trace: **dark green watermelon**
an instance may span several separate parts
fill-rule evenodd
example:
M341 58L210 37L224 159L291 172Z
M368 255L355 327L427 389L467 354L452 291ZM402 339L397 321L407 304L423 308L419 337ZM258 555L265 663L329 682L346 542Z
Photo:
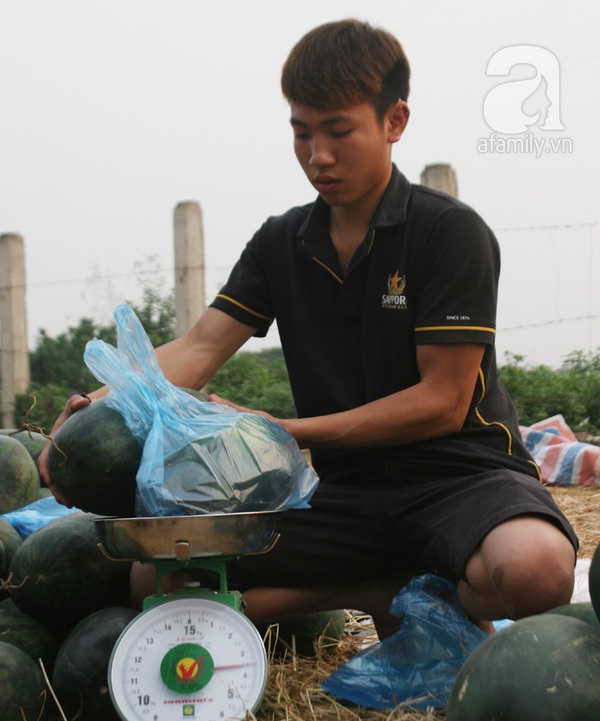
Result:
M52 676L52 687L69 719L74 717L81 708L81 717L87 721L120 721L112 703L108 687L108 671L110 658L114 647L122 631L138 613L130 608L118 608L114 607L100 610L81 620L71 631L61 645L56 660Z
M22 538L16 529L5 518L0 518L0 578L6 578L12 557L22 542Z
M54 437L55 446L50 446L49 461L50 476L60 493L78 508L101 515L128 517L135 517L136 476L142 457L142 447L129 429L122 415L106 403L106 399L102 398L80 409L66 420ZM200 392L184 389L198 399L206 401L207 395Z
M578 618L600 629L600 622L597 617L592 604L588 602L579 603L565 604L555 608L547 612L548 613L570 616L574 618Z
M589 591L592 604L597 618L600 619L600 544L596 549L589 570Z
M446 715L448 721L598 721L600 705L600 632L586 622L569 616L553 614L541 614L519 620L486 639L469 656L458 674L451 693Z
M11 563L14 604L23 612L43 622L63 637L79 621L97 610L113 606L130 606L129 582L130 562L108 560L98 547L98 539L92 514L76 512L57 519L39 529L26 538L16 551Z
M0 580L7 581L11 561L16 550L22 542L21 536L11 524L3 518L0 518ZM9 596L9 591L0 587L0 600Z
M83 407L69 417L56 434L49 455L49 468L52 479L60 493L78 508L102 515L130 517L135 516L136 475L142 456L142 448L127 426L123 417L119 412L107 405L104 398Z
M40 433L35 431L31 431L14 429L0 429L0 435L3 435L11 437L18 441L24 446L31 456L35 463L37 463L40 454L46 442L46 438Z
M11 644L0 642L0 720L5 721L35 721L40 718L41 712L45 702L46 688L41 668L22 650Z
M40 484L38 469L30 454L20 442L9 436L0 435L0 515L19 509L36 500Z
M22 612L17 608L12 599L8 598L0 602L0 641L11 644L19 648L37 662L41 658L47 673L51 673L55 658L60 645L60 639L58 635L42 622Z

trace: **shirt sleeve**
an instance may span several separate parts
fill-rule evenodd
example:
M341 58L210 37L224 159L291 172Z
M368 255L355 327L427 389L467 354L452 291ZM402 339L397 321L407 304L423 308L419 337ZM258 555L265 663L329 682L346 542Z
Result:
M226 283L209 306L217 308L237 320L256 329L254 336L259 337L265 337L273 321L273 311L268 295L268 284L266 280L261 249L261 229L255 235L245 248L233 269Z
M491 230L475 212L466 206L455 206L442 213L435 221L431 232L421 248L418 276L419 295L418 312L415 324L415 342L419 344L445 342L478 343L493 344L496 330L496 312L500 266L500 255L497 241Z

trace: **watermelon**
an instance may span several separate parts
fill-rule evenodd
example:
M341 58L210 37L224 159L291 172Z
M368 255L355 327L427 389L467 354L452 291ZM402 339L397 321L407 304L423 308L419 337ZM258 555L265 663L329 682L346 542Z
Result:
M18 509L36 500L40 484L38 469L30 454L20 442L9 436L0 435L0 515Z
M53 521L34 532L23 541L12 558L11 567L14 604L23 612L43 622L62 637L80 620L98 610L112 606L129 606L129 575L131 563L122 561L110 561L98 548L98 538L92 514L77 511Z
M50 673L60 644L60 639L58 635L40 621L23 613L17 608L12 599L8 598L0 602L0 641L11 644L21 649L36 662L41 658L48 673Z
M110 658L117 640L124 629L137 614L133 609L120 607L113 607L100 610L81 620L71 631L61 645L56 660L52 676L52 687L69 719L74 717L81 708L81 717L87 721L120 721L112 703L108 687L108 671Z
M135 516L136 475L142 456L142 448L129 429L122 415L106 404L106 400L102 398L80 409L68 418L55 435L49 454L49 470L57 490L77 508L102 515L130 517Z
M565 615L583 620L600 629L600 622L597 617L592 604L588 602L584 602L580 603L575 603L565 604L550 610L546 613Z
M0 642L0 718L4 721L30 721L39 719L44 705L46 693L45 683L41 669L25 652L11 644Z
M589 591L592 605L598 619L600 619L600 544L596 549L590 566L588 584L589 582Z
M452 689L446 715L447 721L532 721L537 718L546 721L598 721L600 705L600 632L584 621L569 616L554 614L541 614L519 620L489 637L470 654L460 670Z
M101 398L80 409L66 420L57 432L49 453L49 468L52 479L60 493L78 508L101 515L127 517L135 517L136 476L142 457L142 447L129 429L122 415L106 403L106 398ZM207 400L206 394L188 389L182 389L200 400Z
M11 524L3 518L0 518L0 581L6 581L8 577L9 569L12 558L18 547L22 542L21 536ZM0 599L8 597L9 591L3 588L0 583Z
M12 557L22 542L22 538L16 529L5 518L0 518L0 578L6 578Z
M46 442L46 439L40 432L15 429L0 429L0 435L9 436L20 442L27 450L36 464L40 454Z

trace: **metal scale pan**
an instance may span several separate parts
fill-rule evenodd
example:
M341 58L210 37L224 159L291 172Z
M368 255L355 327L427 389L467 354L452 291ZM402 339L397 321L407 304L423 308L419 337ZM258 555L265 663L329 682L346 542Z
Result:
M211 514L182 516L119 518L110 517L95 519L97 533L100 539L100 546L107 556L122 560L187 560L197 558L265 553L273 547L278 539L278 527L281 511L267 511L263 512Z

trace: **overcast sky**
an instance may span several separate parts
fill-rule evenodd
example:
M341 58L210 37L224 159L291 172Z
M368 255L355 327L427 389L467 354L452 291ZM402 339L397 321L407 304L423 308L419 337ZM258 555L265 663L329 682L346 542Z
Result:
M29 337L33 345L41 327L54 336L87 315L106 323L117 303L140 295L135 264L153 258L163 272L165 293L173 284L172 211L179 201L196 200L202 205L206 243L207 301L212 298L245 244L266 217L311 200L315 194L294 159L288 109L279 90L280 68L293 44L315 24L353 16L387 28L401 40L412 66L411 120L402 140L394 149L394 160L411 181L418 182L425 164L450 163L458 176L459 198L476 208L497 233L504 253L497 341L501 362L506 351L524 354L529 362L557 364L572 350L595 351L600 345L599 250L600 88L599 4L593 0L506 2L423 0L304 0L300 3L230 0L226 4L201 0L0 0L0 233L18 232L25 238ZM523 101L527 130L503 136L503 122L518 118L518 104L507 91L523 89L530 78L536 91ZM508 66L503 75L487 74L489 61L507 54L522 61ZM522 146L501 147L498 137L522 138ZM502 51L513 46L542 47L540 58L526 50ZM271 334L255 348L277 344L277 334ZM545 61L555 57L558 71Z

